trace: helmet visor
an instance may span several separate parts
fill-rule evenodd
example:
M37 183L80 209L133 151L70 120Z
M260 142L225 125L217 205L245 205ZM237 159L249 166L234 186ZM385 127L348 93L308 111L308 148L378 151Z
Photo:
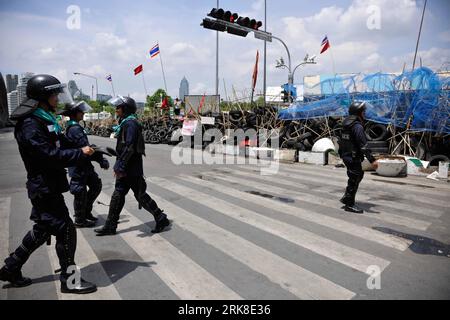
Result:
M111 105L116 108L126 103L126 101L123 96L119 95L117 96L112 98L107 102Z
M58 92L58 103L63 104L70 104L74 103L73 99L67 87L64 84L64 87L58 90L62 90Z
M89 104L84 101L83 101L76 103L76 110L84 113L88 113L92 111L93 109Z

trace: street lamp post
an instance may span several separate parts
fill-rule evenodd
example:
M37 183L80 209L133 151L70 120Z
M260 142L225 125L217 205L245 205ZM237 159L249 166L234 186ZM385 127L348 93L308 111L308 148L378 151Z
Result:
M311 59L307 53L306 58L305 56L304 61L299 64L293 69L292 70L291 59L290 54L288 48L284 42L280 39L273 36L273 38L277 39L278 40L285 46L288 56L288 65L285 64L282 58L278 61L277 62L277 68L287 68L288 70L288 84L289 88L288 95L288 102L290 102L291 96L291 92L290 88L294 83L294 76L296 71L300 66L308 64L316 64L315 60L316 56L311 57Z
M85 73L74 72L74 75L84 76L90 78L95 79L96 87L96 94L95 101L97 101L98 93L98 81L97 77L91 75L83 74Z

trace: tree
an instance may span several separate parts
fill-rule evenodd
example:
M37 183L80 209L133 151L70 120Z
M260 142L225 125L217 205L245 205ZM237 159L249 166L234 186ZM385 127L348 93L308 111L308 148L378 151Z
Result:
M164 89L159 89L155 91L155 93L151 96L147 96L147 104L150 108L151 109L155 108L158 103L161 103L161 96L163 98L167 96L170 107L171 106L173 106L173 100L169 95L168 97L167 94Z

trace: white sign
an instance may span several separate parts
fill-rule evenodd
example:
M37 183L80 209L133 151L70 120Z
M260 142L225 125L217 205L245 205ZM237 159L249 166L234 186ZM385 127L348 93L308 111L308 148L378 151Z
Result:
M182 131L182 135L185 136L193 136L196 130L198 125L198 121L196 120L185 120L183 123Z
M201 124L204 125L214 125L215 123L215 118L213 117L201 117Z

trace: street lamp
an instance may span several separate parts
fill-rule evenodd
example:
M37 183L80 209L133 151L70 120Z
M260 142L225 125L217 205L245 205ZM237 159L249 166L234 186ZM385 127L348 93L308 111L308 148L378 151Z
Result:
M76 72L74 72L74 75L84 76L90 78L95 79L96 85L96 94L95 101L97 101L98 93L98 81L97 77L90 75L82 73Z
M276 60L276 68L284 69L284 68L288 69L288 85L289 89L288 96L288 101L290 101L291 92L290 88L294 83L294 78L295 72L300 66L308 64L318 64L315 62L316 56L317 55L315 55L311 57L307 54L302 62L299 64L293 69L292 70L290 53L287 46L285 44L281 39L278 39L285 47L287 51L288 55L288 65L286 65L283 58L281 56L280 60ZM278 38L274 37L272 37L276 39Z

